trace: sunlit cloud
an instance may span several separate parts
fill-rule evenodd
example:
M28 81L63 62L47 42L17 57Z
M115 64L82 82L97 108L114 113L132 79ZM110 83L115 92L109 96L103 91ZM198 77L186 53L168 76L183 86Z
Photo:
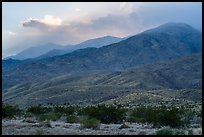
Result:
M45 17L41 20L40 21L46 24L51 25L61 25L62 21L59 17L55 17L51 15L45 15Z

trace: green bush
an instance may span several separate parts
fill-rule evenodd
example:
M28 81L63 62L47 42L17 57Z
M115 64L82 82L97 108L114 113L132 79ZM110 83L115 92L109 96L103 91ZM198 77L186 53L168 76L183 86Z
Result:
M127 116L126 120L130 122L146 123L144 122L152 123L153 125L158 127L163 126L177 127L184 126L182 125L187 124L183 119L184 113L185 115L184 110L180 110L173 107L171 108L162 107L158 108L154 107L141 107L131 110L129 116Z
M5 106L3 103L2 108L2 118L6 118L7 117L12 118L16 116L20 115L24 112L23 111L19 109L17 105L16 106L12 106L7 104Z
M95 118L90 118L87 116L83 116L79 118L81 119L79 120L80 122L80 127L83 128L87 128L98 129L100 126L100 121Z
M144 118L140 118L135 116L128 116L126 120L129 122L140 123L145 123L145 119Z
M67 118L67 123L78 123L79 122L79 118L77 116L73 115L68 115Z
M112 123L122 123L125 118L126 113L126 109L113 106L97 105L99 106L89 106L82 109L81 110L79 113L81 115L87 115L87 116L95 118L101 121L101 123L107 124Z
M156 131L156 135L173 135L173 131L171 129L165 128L163 129L158 129L160 130Z
M47 113L52 111L52 108L48 107L44 107L39 105L37 106L33 106L27 109L27 112L29 112L36 115Z
M69 106L63 107L65 106L61 107L63 106L55 106L54 108L54 112L58 113L62 113L68 115L73 115L77 110L77 108L73 106Z

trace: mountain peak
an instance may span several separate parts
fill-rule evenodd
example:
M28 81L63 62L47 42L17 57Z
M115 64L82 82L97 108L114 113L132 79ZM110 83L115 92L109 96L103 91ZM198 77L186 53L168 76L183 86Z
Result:
M189 33L193 33L197 32L196 33L199 31L195 29L191 26L185 23L184 23L169 22L164 24L163 24L157 27L143 32L143 33L147 34L148 32L148 34L153 33L163 33L174 36L182 36L182 34L186 34L187 32Z
M174 26L175 27L176 26L185 27L189 26L187 27L191 27L191 26L185 23L177 22L169 22L167 23L166 23L162 25L160 25L160 27L163 26L167 26L165 27L170 26Z

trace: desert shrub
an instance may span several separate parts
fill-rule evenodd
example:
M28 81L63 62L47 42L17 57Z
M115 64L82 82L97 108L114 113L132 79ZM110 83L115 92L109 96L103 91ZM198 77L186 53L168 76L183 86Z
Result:
M76 107L72 106L68 106L64 107L60 106L55 106L54 108L54 112L59 113L63 113L67 115L73 115L76 111Z
M129 122L140 123L145 123L145 119L140 117L134 116L130 115L132 116L129 116L125 119Z
M2 107L2 118L6 118L7 117L12 118L16 116L20 115L23 113L22 109L21 111L17 105L15 106L13 106L6 104L7 105L3 104Z
M158 129L160 130L156 131L156 135L173 135L173 131L171 129L167 128L162 128L164 129Z
M53 112L47 112L49 113L41 114L38 116L39 121L43 121L50 120L55 121L61 117L61 114Z
M125 118L126 113L126 109L121 108L113 106L97 105L99 106L89 106L84 108L79 112L81 116L82 115L87 115L87 116L95 118L101 121L101 123L107 124L110 123L122 123L122 122Z
M40 105L36 106L33 106L27 109L27 112L29 112L36 115L47 113L52 111L52 108L48 107L44 107Z
M160 107L162 108L150 107L141 107L131 110L129 116L127 117L127 121L131 122L135 122L144 123L146 122L154 124L153 125L158 127L163 126L177 127L184 126L182 125L186 124L183 118L184 111L182 110L177 109L173 107L172 108Z
M175 127L179 127L184 125L184 121L182 121L181 113L178 109L174 108L169 109L171 110L160 108L162 109L158 109L157 112L158 113L156 118L157 120L155 122L162 125L169 126L174 128Z
M79 118L77 116L73 115L68 115L66 121L67 119L67 123L78 123L79 122Z
M81 116L79 120L80 122L80 127L83 128L87 128L98 129L100 126L100 121L95 118L91 118L87 116Z

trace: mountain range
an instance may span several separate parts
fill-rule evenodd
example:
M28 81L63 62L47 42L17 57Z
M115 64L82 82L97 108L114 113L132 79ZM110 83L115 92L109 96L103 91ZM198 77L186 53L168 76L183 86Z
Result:
M80 102L89 103L87 102L98 103L129 94L139 90L145 91L149 90L168 89L176 90L187 89L192 89L201 90L202 76L201 78L202 68L202 33L188 25L183 23L168 23L121 40L116 38L116 41L111 41L111 44L104 45L104 43L99 45L91 44L93 40L87 41L76 46L81 49L79 49L64 53L59 53L63 50L53 50L36 58L24 60L17 60L11 59L3 60L2 67L2 79L3 101L12 103L16 102L22 106L35 104L37 98L37 102L46 103L50 102L61 103L68 101L74 104L80 104ZM23 96L25 97L24 101L18 100ZM45 99L43 101L42 95L46 95ZM99 95L102 98L94 98Z

